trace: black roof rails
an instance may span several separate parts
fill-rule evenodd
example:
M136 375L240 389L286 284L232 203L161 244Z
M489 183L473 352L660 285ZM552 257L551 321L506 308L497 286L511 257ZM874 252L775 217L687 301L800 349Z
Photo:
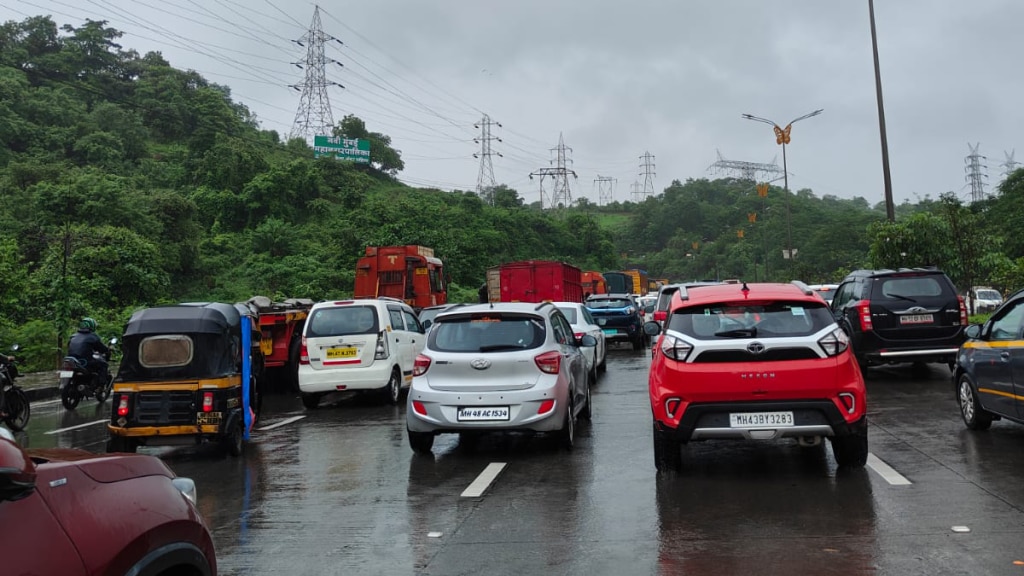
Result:
M538 311L543 307L547 305L549 305L554 306L553 302L547 301L539 303L533 310Z

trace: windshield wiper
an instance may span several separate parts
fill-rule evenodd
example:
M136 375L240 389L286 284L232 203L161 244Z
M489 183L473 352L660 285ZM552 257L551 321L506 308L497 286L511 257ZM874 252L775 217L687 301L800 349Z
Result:
M892 298L904 300L916 303L918 301L908 296L907 296L896 294L888 294L885 296Z
M507 350L520 350L524 348L522 345L512 344L498 344L494 345L481 346L478 351L481 352L500 351Z
M757 331L756 327L736 329L717 332L713 335L717 337L738 338L751 338L756 337Z

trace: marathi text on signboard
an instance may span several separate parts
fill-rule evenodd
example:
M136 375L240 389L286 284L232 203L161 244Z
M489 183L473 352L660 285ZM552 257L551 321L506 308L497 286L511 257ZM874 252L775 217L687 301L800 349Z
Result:
M314 155L318 158L322 156L333 157L342 160L350 160L359 163L370 164L370 144L369 140L353 139L322 135L317 135L314 139Z

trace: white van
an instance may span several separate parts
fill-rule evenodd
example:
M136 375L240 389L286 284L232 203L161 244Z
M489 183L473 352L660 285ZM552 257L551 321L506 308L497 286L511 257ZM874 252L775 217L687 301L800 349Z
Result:
M379 298L321 302L311 308L302 333L298 374L298 384L304 406L308 409L315 409L326 394L339 391L369 391L377 393L388 403L398 404L403 392L411 385L415 357L422 351L425 341L424 330L412 308L399 299Z

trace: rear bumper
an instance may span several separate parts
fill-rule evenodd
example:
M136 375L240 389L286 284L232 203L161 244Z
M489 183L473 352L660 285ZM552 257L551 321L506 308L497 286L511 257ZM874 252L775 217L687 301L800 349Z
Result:
M315 369L309 365L300 365L298 371L298 385L301 393L314 394L344 390L371 390L383 388L388 383L394 364L384 359L366 367L352 367ZM411 375L403 377L402 387L408 387L411 380Z
M882 339L875 334L862 334L853 341L853 349L859 360L874 364L909 362L923 362L946 363L955 361L960 346L965 338L961 329L954 337L923 341L902 341Z
M674 428L660 421L656 421L657 429L683 443L691 440L722 439L767 440L813 436L839 437L866 432L866 417L851 423L846 421L835 404L828 400L803 400L780 402L742 402L690 404L681 419L678 427ZM751 412L793 412L794 425L785 427L735 428L730 426L729 414Z
M410 431L439 433L477 431L483 432L513 431L551 432L562 429L568 404L568 385L555 382L554 385L540 385L524 390L466 393L434 390L424 385L414 383L408 395L409 405L406 409L407 426ZM457 415L460 407L505 407L509 407L509 419L500 421L459 421ZM543 414L538 414L538 410L543 402L550 399L555 399L554 408ZM423 415L415 411L412 406L413 401L422 404L428 414Z

